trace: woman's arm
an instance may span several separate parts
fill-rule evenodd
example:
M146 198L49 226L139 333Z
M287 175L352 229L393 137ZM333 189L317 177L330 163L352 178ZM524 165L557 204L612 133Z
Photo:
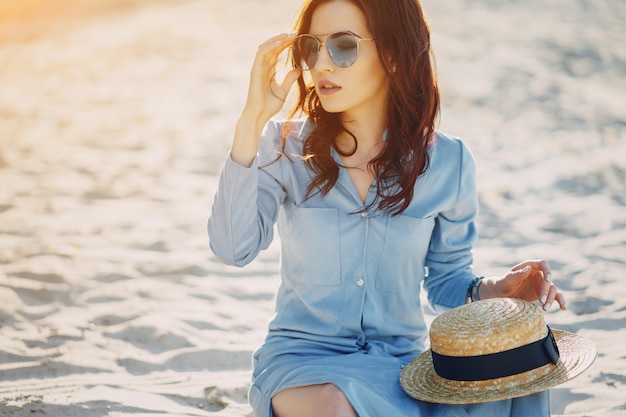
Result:
M250 81L246 103L241 116L237 124L231 150L231 157L233 161L240 165L249 167L257 153L262 130L269 120L280 111L292 86L300 75L301 71L295 68L288 72L281 84L276 81L276 68L279 56L293 41L295 34L281 34L271 38L259 46L250 75Z
M285 191L277 181L258 169L259 163L258 152L262 138L269 142L275 142L280 131L267 122L282 108L289 90L301 73L299 69L293 69L286 75L282 83L278 83L275 78L278 59L280 55L293 41L295 34L281 34L271 38L259 46L251 72L247 100L242 114L237 123L230 153L221 175L207 227L212 251L224 263L241 266L253 260L261 250L268 247L273 237L273 228L279 208L285 196Z
M460 140L448 141L438 143L439 164L445 164L447 174L444 186L456 194L451 203L437 215L426 259L428 274L424 281L424 286L427 291L430 304L439 312L464 304L468 288L475 276L472 270L473 257L472 251L477 239L475 221L478 211L478 199L476 187L476 169L473 157L465 145ZM437 171L433 175L439 175Z
M260 251L267 248L272 241L274 228L280 206L286 197L286 192L281 183L281 179L273 177L268 170L259 169L259 163L267 164L274 155L271 148L280 144L280 127L270 122L266 127L261 139L266 146L259 156L255 156L249 167L238 164L229 155L219 179L218 189L214 197L212 209L207 225L211 250L223 262L230 265L243 266L252 261ZM280 169L274 169L274 175L280 173Z

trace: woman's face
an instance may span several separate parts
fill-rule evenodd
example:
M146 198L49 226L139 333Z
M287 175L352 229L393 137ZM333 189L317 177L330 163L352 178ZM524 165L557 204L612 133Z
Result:
M336 66L332 61L325 46L321 47L317 61L310 71L312 79L324 110L331 113L343 113L344 119L357 120L364 117L373 117L372 112L383 112L388 92L387 75L379 58L375 41L360 41L359 54L354 64L344 68ZM365 14L356 6L347 0L334 0L317 7L312 16L310 34L318 38L320 42L324 43L329 35L338 32L350 32L365 40L373 37L367 26Z

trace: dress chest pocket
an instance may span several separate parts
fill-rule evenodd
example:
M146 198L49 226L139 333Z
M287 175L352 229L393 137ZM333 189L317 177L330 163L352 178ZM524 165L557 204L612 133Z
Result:
M387 292L402 293L417 293L420 283L424 276L424 268L425 258L430 244L430 240L434 225L435 217L418 218L401 215L389 217L385 236L385 240L376 277L375 288Z
M291 281L303 284L335 286L341 284L339 216L336 208L299 208L294 205L286 209L282 220L285 224L281 232L283 278L287 282Z

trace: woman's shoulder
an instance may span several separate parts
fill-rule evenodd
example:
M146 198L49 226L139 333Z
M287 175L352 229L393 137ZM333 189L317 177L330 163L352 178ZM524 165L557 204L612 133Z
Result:
M451 135L441 131L437 131L429 152L429 165L428 170L425 176L431 178L446 178L451 182L454 178L458 179L467 174L472 174L475 170L475 160L464 140L459 137Z
M435 133L435 138L433 142L433 149L436 151L440 151L444 150L449 152L458 151L470 151L462 138L458 136L455 136L443 131L437 130Z
M464 140L457 136L454 136L441 131L436 131L435 138L431 147L431 164L436 163L455 164L465 160L473 161L473 156L470 150Z

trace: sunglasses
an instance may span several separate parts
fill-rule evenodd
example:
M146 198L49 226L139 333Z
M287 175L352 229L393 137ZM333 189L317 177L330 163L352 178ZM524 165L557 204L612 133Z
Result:
M325 45L332 61L337 67L346 68L352 65L356 62L359 52L360 41L373 41L373 38L361 38L350 32L337 32L328 36L325 42L320 42L315 36L308 34L303 34L296 37L292 46L293 60L295 66L305 71L308 71L314 68L319 56L321 46Z

